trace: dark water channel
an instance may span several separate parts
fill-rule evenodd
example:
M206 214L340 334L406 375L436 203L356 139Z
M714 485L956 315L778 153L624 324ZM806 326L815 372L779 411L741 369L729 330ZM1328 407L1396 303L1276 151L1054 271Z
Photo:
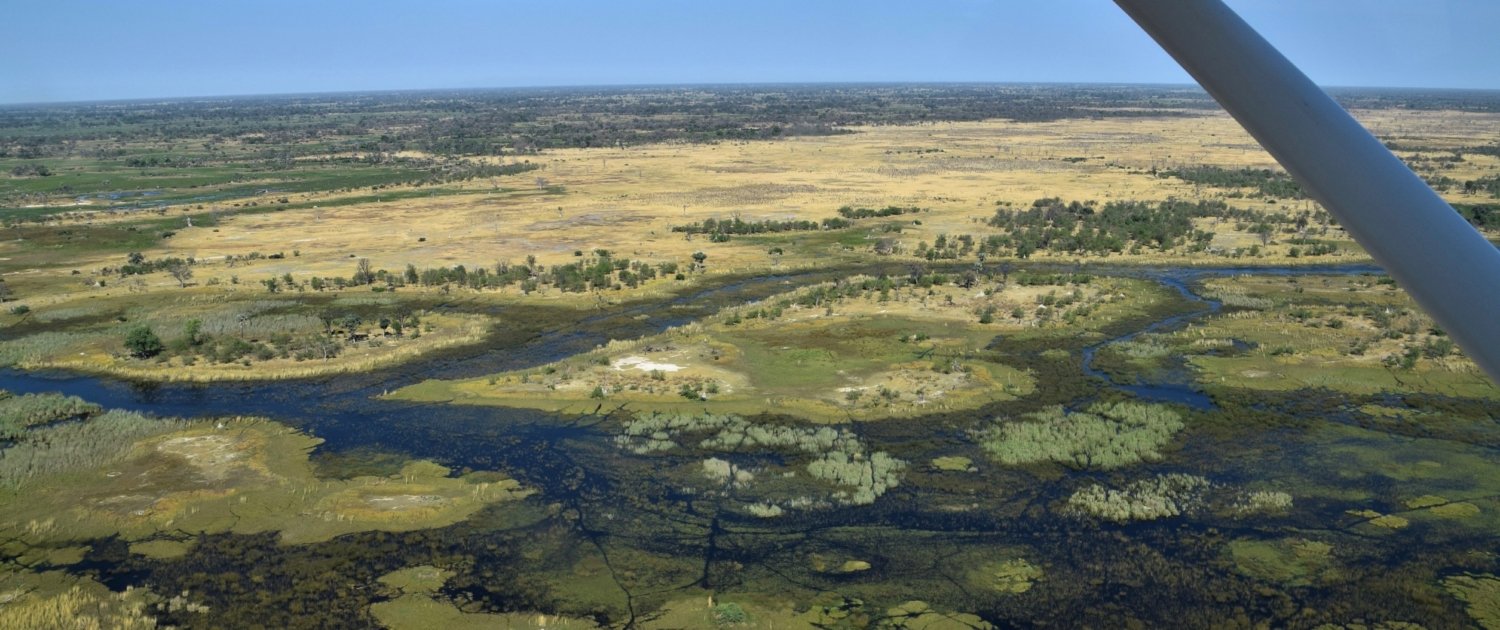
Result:
M567 418L531 410L382 400L379 394L430 378L457 379L541 365L589 350L610 340L650 335L698 319L724 306L762 298L835 276L825 272L743 280L656 303L618 307L550 328L524 340L462 349L378 372L299 381L200 385L145 384L81 375L0 371L0 388L19 393L54 391L77 396L104 406L167 416L190 417L244 415L269 417L325 439L321 450L334 453L367 450L435 460L452 467L503 470L539 491L543 500L564 502L575 520L579 543L606 549L606 539L635 537L633 546L669 548L652 530L651 517L672 520L662 530L698 529L685 554L701 557L702 573L678 580L678 587L715 586L714 566L759 564L767 579L787 581L789 591L837 592L836 580L803 585L793 569L781 565L773 539L819 540L820 549L839 549L847 543L827 533L854 526L983 538L987 544L1048 541L1080 571L1110 560L1099 553L1136 562L1134 549L1097 546L1102 532L1077 532L1023 516L1032 506L1009 505L1012 516L952 511L909 484L867 508L812 515L771 525L739 522L715 514L706 499L683 495L664 483L648 493L633 484L652 473L619 470L623 458L593 414ZM1159 320L1084 349L1084 374L1145 399L1213 410L1213 401L1187 381L1116 383L1093 365L1096 351L1104 345L1174 328L1220 310L1221 304L1194 294L1192 284L1207 277L1233 275L1312 275L1381 273L1370 265L1284 268L1088 268L1089 273L1151 279L1173 289L1198 308ZM1196 595L1206 599L1177 602L1148 600L1183 596L1203 586L1186 580L1147 597L1142 589L1109 589L1080 598L1094 606L1129 599L1131 607L1212 606L1212 592ZM930 423L937 437L921 433L929 422L883 423L858 430L877 440L913 443L965 440L963 430L944 429L941 420ZM1054 619L1094 620L1092 608L1072 617L1051 609L1065 604L1057 600L1034 609L993 612L984 616L1008 624L1033 615L1052 615ZM894 585L931 579L918 567L881 566L875 565ZM909 543L872 532L865 543L871 549ZM1136 535L1168 545L1175 533L1147 528ZM633 603L628 612L608 617L611 624L630 625L636 614ZM913 550L936 543L912 541Z
M1176 291L1180 296L1198 307L1194 310L1155 321L1144 327L1085 348L1083 352L1083 372L1089 376L1110 381L1113 386L1130 392L1143 400L1186 405L1201 410L1211 410L1215 408L1213 401L1190 383L1191 376L1180 370L1174 371L1168 379L1152 383L1138 381L1129 383L1114 382L1110 376L1095 367L1094 362L1098 350L1111 344L1135 339L1141 335L1173 331L1196 319L1219 312L1223 308L1220 302L1202 297L1194 292L1190 285L1209 277L1245 275L1294 276L1319 275L1350 275L1384 273L1379 267L1364 265L1284 268L1226 268L1212 269L1182 268L1153 270L1140 274Z
M387 434L409 422L437 421L429 406L375 398L379 394L428 379L460 379L542 365L593 349L612 340L647 336L693 321L722 307L773 295L797 286L833 278L824 272L797 276L773 275L716 287L661 302L631 306L586 317L542 333L518 345L492 346L481 344L369 373L287 381L198 384L143 383L89 375L0 369L0 388L17 393L53 391L78 396L109 408L118 408L165 416L258 415L309 428L338 448L351 424L386 425L380 429ZM1198 296L1189 285L1206 277L1244 275L1349 275L1382 273L1378 267L1363 265L1245 268L1090 268L1091 273L1145 278L1161 283L1202 308L1165 318L1084 349L1083 371L1089 376L1111 380L1092 365L1097 349L1144 334L1169 331L1200 317L1220 311L1221 303ZM1205 409L1213 408L1207 397L1184 382L1111 384L1149 400L1178 403ZM537 420L542 414L513 409L473 409L452 405L443 407L442 417L466 416L471 421Z

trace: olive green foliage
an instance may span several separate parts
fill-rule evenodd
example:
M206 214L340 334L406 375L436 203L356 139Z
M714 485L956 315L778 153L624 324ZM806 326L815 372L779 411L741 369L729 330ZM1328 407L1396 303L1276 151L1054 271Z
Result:
M750 615L738 604L730 602L717 605L713 609L713 617L715 622L720 625L730 625L746 623L750 621Z
M396 596L370 605L370 612L379 621L381 626L395 630L439 628L454 630L505 628L550 628L558 630L574 630L598 627L591 620L518 612L500 614L464 611L452 601L436 594L453 575L453 571L430 566L418 566L389 573L379 578L378 582Z
M808 472L817 478L856 489L848 502L857 505L871 504L878 497L899 483L900 474L906 463L883 452L877 452L865 457L862 452L848 453L840 450L824 455L808 464Z
M36 573L14 571L7 565L0 568L0 627L9 630L147 630L159 627L157 621L147 613L147 606L155 597L145 590L129 588L116 594L97 582L55 571ZM165 607L169 602L161 602L158 606ZM185 610L186 601L178 603Z
M617 446L641 455L689 448L692 443L682 438L689 434L709 434L697 442L696 448L717 453L747 453L791 451L814 456L805 466L810 477L843 487L833 497L842 504L868 505L898 483L907 463L884 452L868 453L860 439L847 429L824 426L814 428L784 425L753 424L740 416L709 414L671 414L642 412L626 422L622 434L615 438ZM741 486L753 477L735 469L728 461L711 458L703 462L703 470L711 479L724 480L734 479ZM756 504L752 512L759 516L773 516L780 513L775 504Z
M995 626L973 614L935 610L928 603L918 600L911 600L886 610L877 623L868 627L886 630L994 630ZM858 610L830 611L819 611L815 609L809 613L822 613L818 618L810 615L803 617L813 622L812 627L822 628L831 627L863 627L858 624L849 624L848 619L859 619Z
M166 348L161 340L149 327L140 326L130 330L127 334L124 343L126 348L132 356L139 358L149 358L161 353Z
M987 563L968 575L971 582L979 586L1004 594L1019 594L1029 591L1037 580L1044 576L1044 571L1023 558L1013 558L1000 561Z
M17 488L34 479L59 475L96 467L122 458L128 454L121 446L149 436L164 434L186 426L185 421L152 418L133 412L113 410L91 417L86 422L68 423L30 429L12 446L0 451L0 488Z
M157 627L156 621L144 613L143 602L128 601L124 596L115 594L98 594L76 587L65 593L54 597L26 600L0 608L0 626L14 630L38 630L64 628L80 630L149 630Z
M0 439L16 439L22 436L27 428L100 412L101 408L78 398L54 393L30 394L15 396L0 389Z
M1467 574L1449 577L1443 580L1442 584L1451 594L1466 603L1469 615L1485 630L1500 630L1500 577L1492 575L1481 575Z
M1098 485L1091 485L1076 492L1067 499L1066 508L1072 512L1119 523L1150 520L1177 516L1197 510L1204 505L1204 494L1212 485L1207 479L1192 475L1172 473L1134 482L1121 489L1113 489Z
M1330 563L1332 547L1324 542L1300 539L1266 541L1254 540L1237 540L1230 543L1228 552L1239 572L1251 577L1290 586L1304 586L1336 577L1337 573Z
M1159 450L1184 426L1179 414L1161 406L1127 402L1094 404L1087 412L1065 412L1059 405L1026 416L1025 422L1006 422L995 429L980 436L981 445L1000 463L1014 465L1054 462L1076 469L1112 469L1145 461L1159 461L1162 456Z
M952 472L973 472L976 470L970 458L961 456L943 456L932 459L931 465L938 470Z

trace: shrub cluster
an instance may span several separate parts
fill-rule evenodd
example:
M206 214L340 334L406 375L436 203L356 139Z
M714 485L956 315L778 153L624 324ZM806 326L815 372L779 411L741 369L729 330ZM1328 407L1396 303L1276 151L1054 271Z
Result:
M1090 407L1087 412L1065 412L1060 405L1026 416L1026 421L1004 423L980 436L980 444L1000 463L1010 465L1056 462L1075 469L1113 469L1141 462L1161 460L1160 449L1184 426L1179 414L1162 406L1129 402L1099 403Z

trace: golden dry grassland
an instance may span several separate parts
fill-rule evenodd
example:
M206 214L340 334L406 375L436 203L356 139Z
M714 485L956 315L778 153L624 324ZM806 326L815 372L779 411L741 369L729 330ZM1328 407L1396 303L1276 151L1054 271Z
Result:
M853 134L714 144L658 144L639 147L551 150L538 157L545 188L497 189L490 182L465 184L462 193L342 206L225 216L216 227L181 227L145 257L193 257L196 288L182 289L166 272L123 278L99 276L98 269L122 264L117 254L82 256L69 268L30 267L0 242L6 281L22 295L33 316L76 307L83 300L124 300L148 306L183 291L253 293L270 277L350 276L358 257L389 271L460 264L475 268L534 257L544 266L577 262L575 253L603 249L640 261L688 263L694 251L708 254L703 274L688 274L687 284L717 275L836 265L871 259L869 231L785 233L773 239L746 237L722 243L670 231L672 227L713 218L822 220L844 207L919 206L927 211L905 217L898 236L907 253L942 236L1000 234L985 223L1000 202L1022 207L1041 197L1099 201L1225 198L1226 191L1150 174L1155 169L1200 166L1275 168L1274 162L1226 114L1208 113L1176 117L1115 118L1031 123L999 121L867 127ZM1500 115L1381 109L1356 113L1378 133L1408 144L1437 149L1500 141ZM1249 260L1175 251L1112 255L1110 262L1189 264L1277 264L1357 262L1365 256L1336 226L1319 238L1341 245L1335 256L1290 258L1288 244L1274 240ZM515 287L478 294L474 299L596 306L601 301L665 295L685 281L651 280L639 289L588 295L547 288L525 296ZM170 367L119 364L102 346L37 357L30 365L102 370L144 378L183 378ZM1200 219L1198 228L1215 232L1213 247L1229 251L1261 243L1260 237L1228 221ZM372 356L351 355L340 371L389 364L447 344L433 340ZM1461 181L1500 172L1500 159L1472 155L1443 174ZM1311 201L1226 198L1231 206L1288 213L1316 208ZM320 370L298 365L267 365L252 377L275 373L306 375ZM1032 259L1089 262L1102 258L1039 252ZM475 322L460 323L451 343L473 342ZM225 262L252 252L286 254L285 258ZM294 204L338 199L334 194L293 195ZM436 287L405 287L404 297L435 295ZM239 369L226 366L206 378L238 378ZM1456 194L1452 201L1485 201Z

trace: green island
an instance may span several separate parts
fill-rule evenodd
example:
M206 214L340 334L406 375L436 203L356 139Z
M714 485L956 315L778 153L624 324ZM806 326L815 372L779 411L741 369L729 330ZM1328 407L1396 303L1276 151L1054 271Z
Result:
M1030 286L967 282L937 273L915 279L854 277L773 296L655 336L610 343L596 351L534 368L455 382L425 382L391 394L398 399L528 407L561 412L588 410L604 405L643 410L753 414L768 409L823 422L901 417L932 411L968 409L1025 396L1035 390L1035 375L1012 365L986 346L1000 334L1038 343L1103 339L1100 328L1114 320L1145 315L1169 306L1167 295L1147 282L1066 274L1032 277Z

